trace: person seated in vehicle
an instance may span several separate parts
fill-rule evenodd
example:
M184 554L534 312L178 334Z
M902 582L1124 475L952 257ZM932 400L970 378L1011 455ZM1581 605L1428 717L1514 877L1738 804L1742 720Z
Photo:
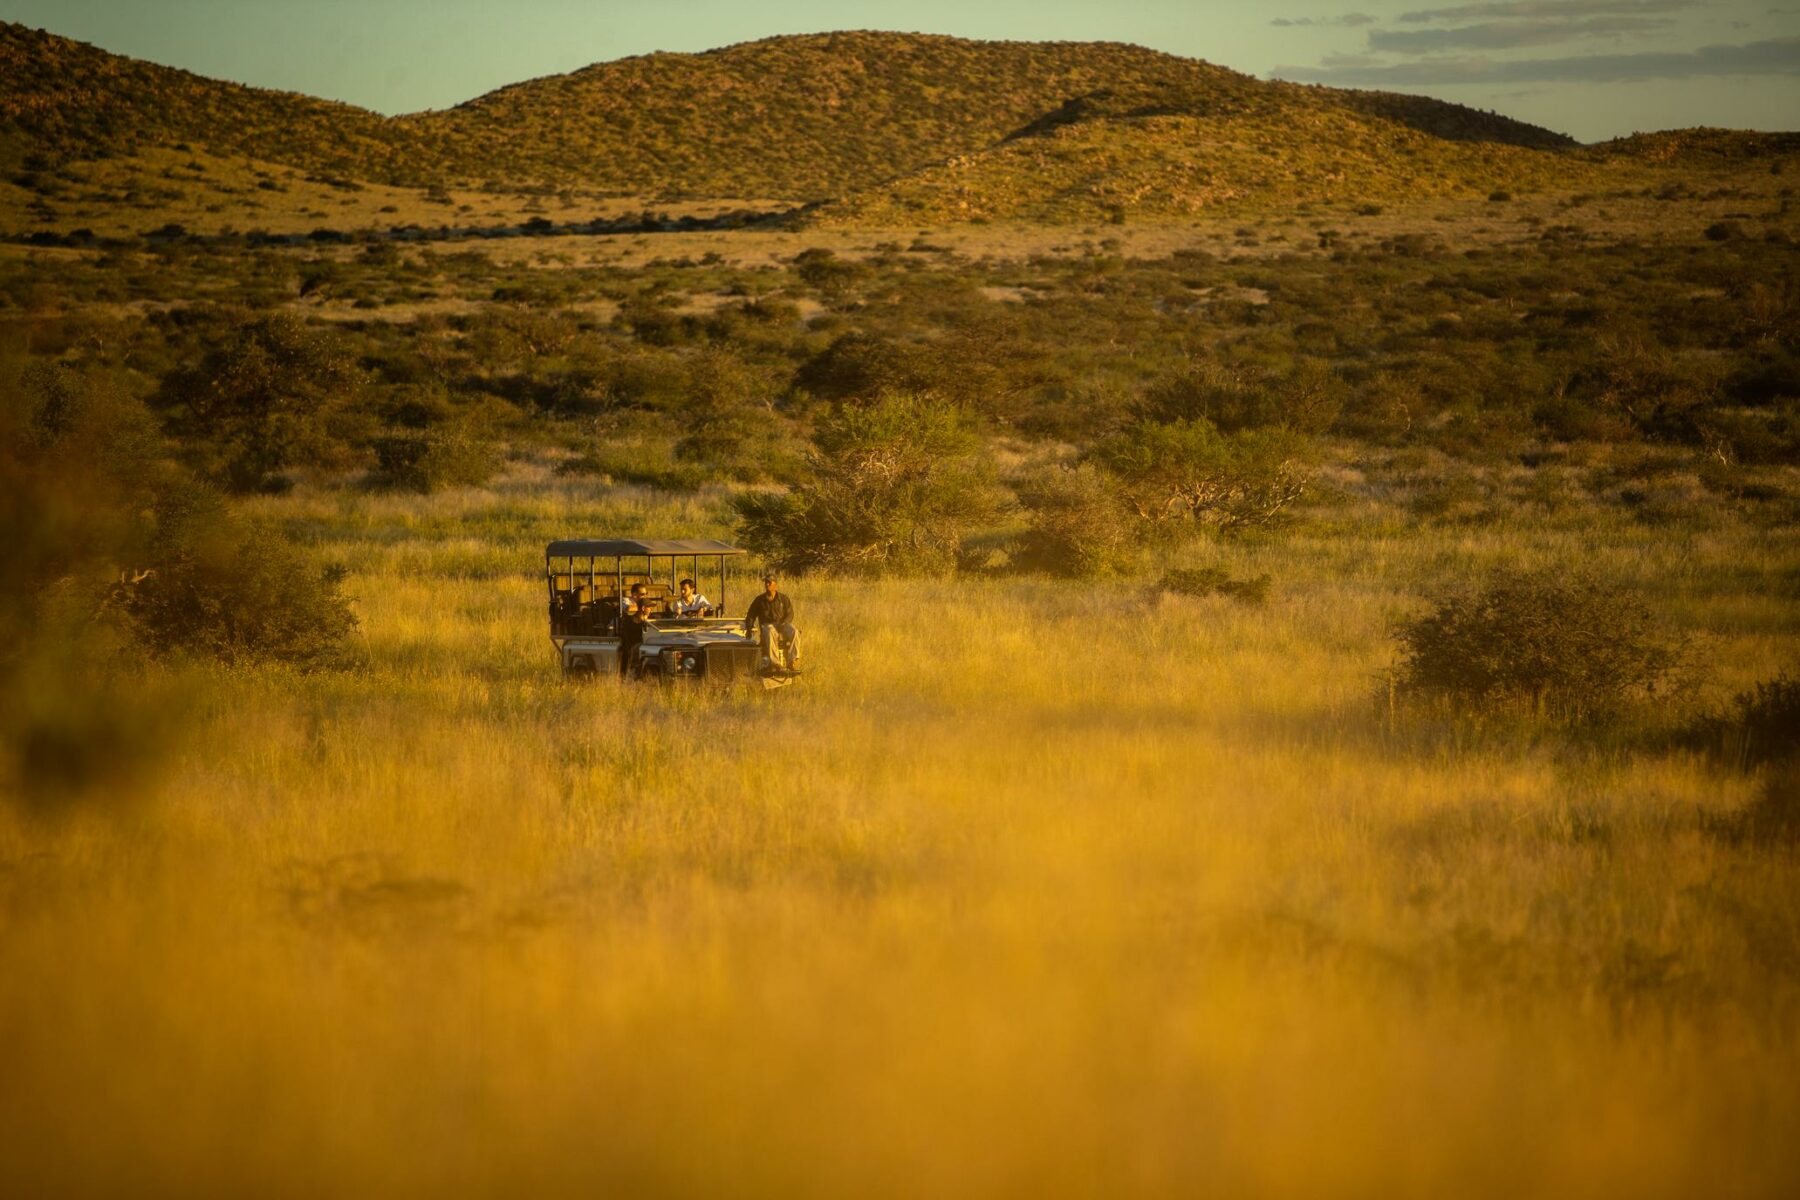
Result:
M696 581L690 578L685 578L679 581L679 596L672 604L672 611L677 618L703 618L710 615L712 608L711 602L697 591Z
M779 591L776 574L771 571L763 575L764 590L751 603L744 622L745 634L760 626L763 655L779 665L779 657L785 657L788 671L799 670L798 633L793 621L794 609L791 599ZM777 639L775 647L771 647L771 633ZM779 656L771 650L779 650Z
M643 583L633 583L630 588L625 608L618 619L618 633L620 640L618 659L620 675L635 674L639 668L638 658L645 631L650 622L650 613Z

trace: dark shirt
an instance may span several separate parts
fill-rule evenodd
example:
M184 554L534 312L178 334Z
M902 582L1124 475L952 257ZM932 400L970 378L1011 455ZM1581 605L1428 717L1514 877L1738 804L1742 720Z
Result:
M783 593L778 590L772 599L765 593L759 593L752 602L745 619L745 628L752 628L759 621L766 625L778 626L792 624L794 611L792 601Z
M635 672L637 668L636 655L650 621L636 610L628 610L620 616L618 624L619 640L619 663L620 673Z
M619 616L618 629L621 640L629 645L635 645L642 642L644 633L650 620L638 610L629 608Z

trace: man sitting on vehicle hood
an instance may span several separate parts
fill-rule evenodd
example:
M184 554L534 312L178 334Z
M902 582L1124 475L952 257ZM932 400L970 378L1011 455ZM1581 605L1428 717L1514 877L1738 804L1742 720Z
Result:
M760 624L763 655L779 665L777 655L771 652L771 632L778 636L780 653L786 657L788 670L795 671L799 669L797 630L793 623L794 609L790 599L778 590L776 575L771 571L763 575L764 591L753 600L745 617L744 628L747 635Z

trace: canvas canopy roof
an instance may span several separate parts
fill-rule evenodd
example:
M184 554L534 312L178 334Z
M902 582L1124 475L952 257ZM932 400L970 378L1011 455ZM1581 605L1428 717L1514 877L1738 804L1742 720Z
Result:
M618 557L622 556L685 557L700 555L743 555L745 551L722 542L708 539L651 539L597 540L575 539L550 542L546 551L547 558L568 557Z

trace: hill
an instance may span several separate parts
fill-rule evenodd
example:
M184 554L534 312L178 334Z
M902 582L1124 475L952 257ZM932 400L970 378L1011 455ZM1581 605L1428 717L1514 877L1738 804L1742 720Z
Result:
M1634 134L1627 137L1595 144L1587 152L1604 159L1624 159L1656 164L1728 167L1760 162L1773 163L1800 156L1800 132L1766 132L1698 127L1686 129Z
M772 38L697 54L654 54L623 59L500 89L451 109L393 118L296 94L249 88L119 56L19 25L0 25L0 155L10 168L33 156L55 162L125 155L180 144L376 183L544 186L645 195L777 196L816 201L840 196L1028 132L1101 117L1137 117L1166 111L1226 117L1253 112L1277 123L1284 109L1312 110L1325 95L1438 138L1541 147L1567 145L1567 139L1529 125L1431 100L1270 84L1202 61L1116 43L979 42L939 36L855 32Z
M1381 203L1489 193L1507 188L1580 187L1597 178L1600 169L1568 139L1518 122L1423 98L1260 83L1227 96L1164 88L1158 94L1105 92L1068 103L979 153L956 157L816 209L808 219L823 224L900 224L976 220L1087 221L1138 216L1176 218L1222 207L1239 210L1309 202Z
M850 32L773 38L697 54L660 54L630 58L505 88L451 110L402 118L402 125L507 179L557 179L605 189L743 196L781 195L811 200L837 196L961 155L976 153L1034 123L1060 121L1070 111L1117 105L1140 109L1176 105L1226 114L1301 93L1211 64L1117 43L980 42L941 36ZM1433 101L1371 95L1357 102L1406 110L1406 118L1438 132L1529 145L1570 144L1549 131Z
M184 144L202 145L219 154L242 156L363 179L408 183L426 182L430 164L410 130L379 114L302 95L243 86L108 53L93 46L10 23L0 23L0 166L11 171L134 154Z
M759 209L806 202L813 223L882 224L976 220L1087 221L1137 215L1158 219L1307 202L1379 204L1507 190L1580 190L1662 166L1728 167L1756 157L1792 157L1791 138L1708 130L1642 135L1592 148L1540 127L1428 98L1264 81L1205 62L1118 43L981 42L931 35L852 32L771 38L696 54L647 54L512 85L446 110L391 117L294 93L257 89L134 60L11 23L0 25L0 214L25 228L151 226L160 207L203 225L371 227L434 214L375 188L431 188L430 203L447 204L443 189L562 194L562 211L606 197L756 199ZM477 220L485 207L463 202L458 218ZM506 209L533 211L531 197L514 197Z

